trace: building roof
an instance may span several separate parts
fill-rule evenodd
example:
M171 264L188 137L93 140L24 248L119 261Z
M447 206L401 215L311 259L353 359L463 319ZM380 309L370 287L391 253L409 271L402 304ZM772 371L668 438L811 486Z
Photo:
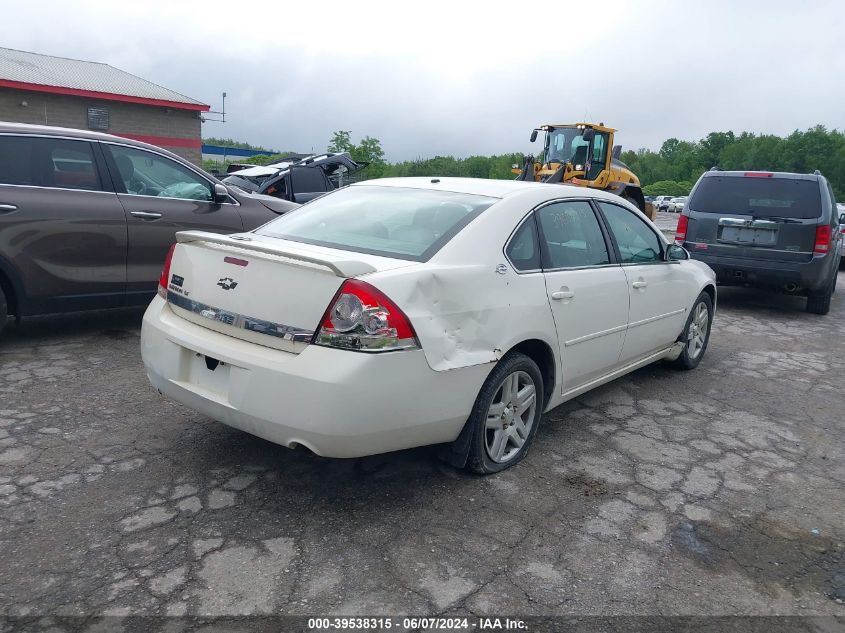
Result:
M208 105L106 64L52 56L4 48L0 48L0 87L119 101L201 111L209 111Z

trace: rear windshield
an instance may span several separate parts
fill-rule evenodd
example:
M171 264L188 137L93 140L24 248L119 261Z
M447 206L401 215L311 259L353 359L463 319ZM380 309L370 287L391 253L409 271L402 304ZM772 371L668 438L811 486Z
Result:
M498 200L484 196L407 188L370 186L355 186L339 190L321 197L265 225L258 233L294 241L359 252L425 262L475 217Z
M804 219L817 218L821 216L821 199L818 181L800 179L721 176L723 177L706 177L701 180L688 204L690 211L709 213L732 213L752 215L757 218L774 217L784 217Z

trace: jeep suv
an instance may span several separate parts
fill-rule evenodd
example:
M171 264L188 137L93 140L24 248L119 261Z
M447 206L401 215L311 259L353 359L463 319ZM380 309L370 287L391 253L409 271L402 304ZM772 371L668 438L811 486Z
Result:
M834 194L827 180L817 171L813 174L766 172L720 171L714 169L703 174L694 187L679 220L675 240L688 250L693 258L706 263L716 272L718 282L725 285L761 286L787 293L807 297L807 312L825 314L829 311L831 296L835 289L842 237Z

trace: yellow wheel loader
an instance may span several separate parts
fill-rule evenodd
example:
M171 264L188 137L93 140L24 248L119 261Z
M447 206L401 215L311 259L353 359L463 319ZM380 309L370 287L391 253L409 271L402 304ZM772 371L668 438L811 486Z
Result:
M608 191L627 199L650 218L654 217L654 206L646 204L638 177L620 160L621 146L613 144L615 130L602 124L578 123L558 125L543 125L533 130L530 137L531 142L535 142L539 132L545 133L543 153L536 159L532 156L526 156L521 169L515 164L513 173L519 174L517 180L532 180L540 182L570 184L589 187Z

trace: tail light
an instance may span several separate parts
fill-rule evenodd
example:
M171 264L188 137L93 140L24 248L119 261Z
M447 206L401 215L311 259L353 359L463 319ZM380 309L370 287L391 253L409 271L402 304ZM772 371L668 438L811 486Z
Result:
M689 218L685 214L680 214L678 219L677 228L676 226L675 242L679 244L683 243L686 239Z
M745 172L744 175L745 177L768 178L773 177L773 173L769 172Z
M167 253L161 274L159 280L157 292L159 296L165 299L167 298L167 288L169 280L171 263L176 244L172 244Z
M827 224L817 226L816 231L814 249L814 254L824 255L828 253L830 248L832 233L831 226Z
M420 348L415 332L406 315L383 293L369 284L359 280L349 279L343 283L330 304L322 319L320 327L313 340L314 344L351 350L370 352L377 352Z

